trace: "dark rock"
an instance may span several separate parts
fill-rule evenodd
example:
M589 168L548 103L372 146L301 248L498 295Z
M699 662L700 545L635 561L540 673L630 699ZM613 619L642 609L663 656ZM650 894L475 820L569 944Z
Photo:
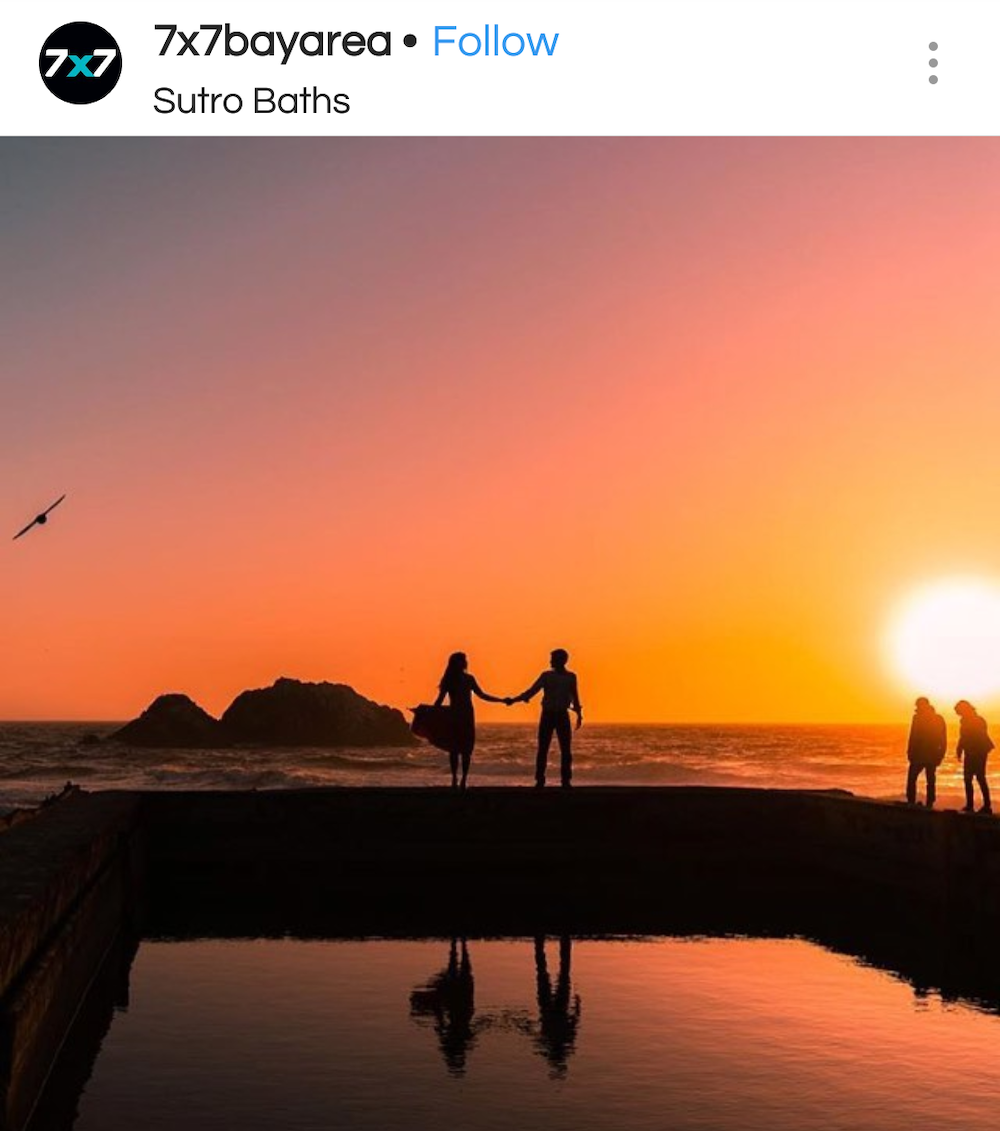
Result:
M109 740L142 747L207 748L227 745L226 736L219 722L188 697L181 694L166 694L160 696L137 718L109 736Z
M140 717L109 736L109 740L142 747L217 748L238 744L247 745L338 747L349 746L409 746L417 743L401 711L371 702L344 684L306 683L282 677L268 688L245 691L234 700L219 722L183 694L160 695Z
M233 742L285 746L408 746L417 743L401 711L374 703L344 684L308 683L281 677L269 688L245 691L237 697L222 717L222 727Z

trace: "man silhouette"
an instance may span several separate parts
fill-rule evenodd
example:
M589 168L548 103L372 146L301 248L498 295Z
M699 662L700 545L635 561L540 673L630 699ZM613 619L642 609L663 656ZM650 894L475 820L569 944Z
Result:
M538 748L536 764L536 787L541 788L545 785L548 756L553 734L557 737L561 758L561 783L564 788L571 786L572 770L572 726L569 715L571 710L577 717L576 728L582 727L582 707L580 702L576 675L567 668L569 653L560 647L551 653L549 670L542 673L530 688L508 702L529 702L539 691L543 693L541 714L538 735Z
M907 753L909 763L906 790L907 803L917 804L917 786L919 777L922 772L926 774L926 807L933 807L936 797L936 770L944 758L947 747L946 725L942 716L936 712L926 697L920 697L916 701L908 742Z

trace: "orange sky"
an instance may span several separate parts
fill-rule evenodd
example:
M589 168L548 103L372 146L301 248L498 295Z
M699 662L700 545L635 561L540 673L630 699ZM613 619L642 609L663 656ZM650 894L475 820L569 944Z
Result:
M858 721L905 717L909 700L885 668L881 641L891 605L914 584L948 573L1000 574L1000 381L1000 141L992 139L138 140L0 142L0 410L5 426L0 505L11 532L63 490L70 496L49 527L0 550L3 609L0 718L117 718L134 714L161 690L185 690L211 710L278 675L345 680L373 698L404 706L430 696L448 651L464 647L482 684L499 694L523 690L558 644L571 649L591 720ZM483 717L530 719L525 706Z

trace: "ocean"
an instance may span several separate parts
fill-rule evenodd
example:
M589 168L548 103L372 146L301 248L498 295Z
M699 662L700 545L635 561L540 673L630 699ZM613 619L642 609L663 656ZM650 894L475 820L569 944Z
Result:
M900 801L905 786L905 725L742 726L728 725L586 725L575 737L574 774L578 785L704 785L847 790L855 795ZM34 804L71 782L88 789L268 789L358 785L427 786L448 784L447 756L427 746L401 749L304 749L138 750L111 744L84 744L85 735L108 735L118 724L72 723L0 723L0 808ZM480 725L469 785L528 785L533 779L534 729L526 724ZM950 752L939 773L939 800L945 808L960 803L961 770ZM557 779L558 753L553 749L549 780Z

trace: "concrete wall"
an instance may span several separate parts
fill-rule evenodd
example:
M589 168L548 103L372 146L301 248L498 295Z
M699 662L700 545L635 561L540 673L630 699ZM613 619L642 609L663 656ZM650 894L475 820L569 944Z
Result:
M138 849L138 800L127 796L74 794L47 808L37 819L16 825L0 837L0 1130L24 1128L72 1020L126 916L140 861Z
M429 874L440 869L451 875L497 871L528 876L546 872L588 876L609 871L624 878L632 870L652 871L665 879L730 870L799 879L851 879L944 900L960 890L1000 910L1000 821L859 799L839 793L737 789L589 787L569 791L508 788L480 788L463 795L436 789L347 789L229 793L149 793L142 800L151 861L171 867L224 865L253 868L273 863L316 864L347 877L366 873Z

